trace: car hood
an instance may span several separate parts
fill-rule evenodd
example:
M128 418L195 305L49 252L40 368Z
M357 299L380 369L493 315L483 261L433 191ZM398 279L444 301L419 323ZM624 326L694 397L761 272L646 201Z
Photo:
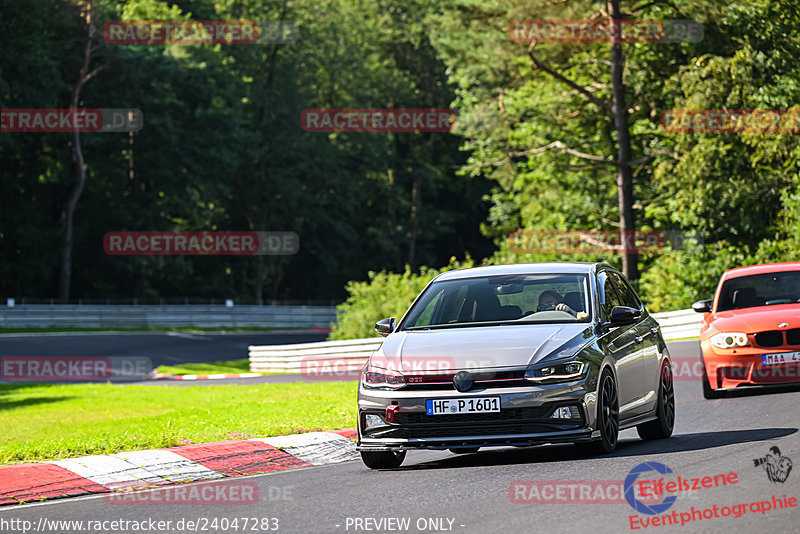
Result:
M787 322L787 329L800 328L800 304L781 304L775 305L724 311L712 314L708 321L710 326L708 331L709 335L719 332L730 332L739 331L747 333L753 333L768 330L779 330L778 324Z
M547 359L567 358L572 356L595 337L591 325L580 324L513 325L455 328L396 332L388 336L381 347L372 355L371 362L375 366L406 372L417 370L429 371L508 367L522 367Z

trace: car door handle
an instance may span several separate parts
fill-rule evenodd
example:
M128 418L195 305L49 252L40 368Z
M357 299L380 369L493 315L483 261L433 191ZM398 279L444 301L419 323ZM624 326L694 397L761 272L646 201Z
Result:
M635 336L634 341L635 339L636 344L640 344L642 343L644 338L641 336Z

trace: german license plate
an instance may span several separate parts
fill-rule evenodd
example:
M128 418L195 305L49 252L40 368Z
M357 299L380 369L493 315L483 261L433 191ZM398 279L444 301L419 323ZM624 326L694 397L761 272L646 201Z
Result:
M784 353L762 354L762 365L776 365L796 363L800 363L800 352L788 352Z
M470 398L460 398L438 399L426 400L427 415L465 414L474 413L483 413L500 412L500 397L474 397Z

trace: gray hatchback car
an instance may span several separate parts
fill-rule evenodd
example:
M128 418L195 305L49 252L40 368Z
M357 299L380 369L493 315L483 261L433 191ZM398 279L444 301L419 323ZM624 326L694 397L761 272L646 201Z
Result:
M623 275L607 265L592 263L538 263L483 267L447 272L436 277L420 294L400 321L390 318L376 323L376 330L387 338L365 365L360 378L358 396L358 448L365 464L373 469L399 467L409 449L448 449L459 454L492 446L521 446L573 442L593 453L611 452L616 447L619 430L635 426L643 440L670 437L676 412L669 353L658 326Z

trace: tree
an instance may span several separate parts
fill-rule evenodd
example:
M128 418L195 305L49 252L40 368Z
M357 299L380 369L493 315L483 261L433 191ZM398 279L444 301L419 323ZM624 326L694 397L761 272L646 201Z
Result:
M68 301L70 294L73 242L73 222L75 210L84 188L86 180L86 164L81 145L81 134L77 129L72 132L72 145L75 183L64 208L64 234L61 255L58 296L62 302ZM93 3L87 0L81 7L81 16L85 22L86 28L86 36L83 43L82 63L76 80L73 84L69 110L77 115L81 101L81 93L84 86L108 66L104 64L92 68L95 47L100 46L97 37L97 29L94 22Z
M511 21L529 19L532 11L540 19L609 21L609 25L626 18L671 18L689 3L648 2L624 12L618 0L600 2L546 3L531 11L529 3L512 0L497 0L488 3L458 2L441 21L446 32L436 43L451 68L453 81L459 88L459 103L472 113L493 112L495 127L492 136L481 130L466 131L466 147L473 152L465 173L492 177L499 185L493 197L495 205L484 231L497 238L502 251L508 235L519 227L554 230L615 228L625 235L639 228L648 229L656 222L645 218L644 209L651 196L648 185L655 156L654 141L661 135L651 113L661 105L658 93L661 76L669 77L697 45L638 42L624 45L620 43L536 43L536 34L531 32L525 50L527 65L522 62L519 48L511 43L507 32ZM629 252L621 257L623 270L630 279L637 279L641 257ZM644 74L648 80L632 88L631 80L638 84Z

